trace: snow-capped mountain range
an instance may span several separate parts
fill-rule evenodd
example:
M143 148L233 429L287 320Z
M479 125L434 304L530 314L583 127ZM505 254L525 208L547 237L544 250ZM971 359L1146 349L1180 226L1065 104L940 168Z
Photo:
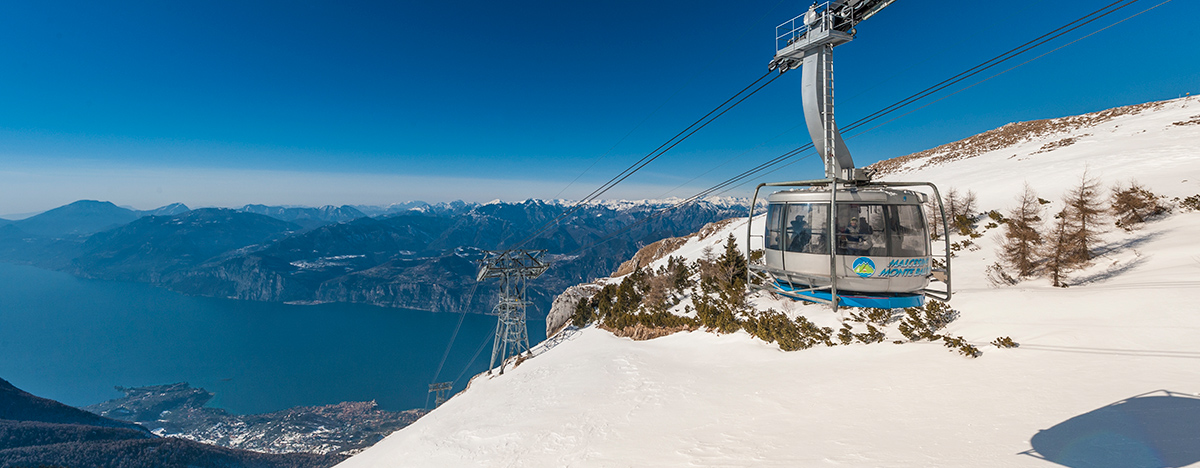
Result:
M524 248L547 249L555 267L531 285L530 296L538 315L546 313L553 297L570 285L610 274L620 263L648 243L694 231L706 223L744 214L746 204L725 197L684 204L674 200L619 201L578 204L533 200L479 204L456 202L433 205L419 203L394 205L405 210L371 217L368 211L350 206L312 208L251 205L238 209L173 207L178 213L155 215L123 209L108 202L82 201L24 220L0 225L0 260L61 270L89 278L145 282L189 294L251 300L295 303L352 302L444 312L489 312L498 284L488 283L474 289L476 262L487 249L508 248L528 238ZM473 289L484 299L472 301ZM610 233L628 231L609 240Z
M370 216L380 216L408 211L417 211L421 212L453 210L481 206L511 204L525 204L534 203L550 205L577 206L581 200L557 199L545 199L529 198L529 199L506 202L500 198L481 203L474 203L461 201L432 203L420 201L410 201L390 204L385 206L373 205L356 205L355 208ZM677 205L687 200L678 196L660 199L644 199L632 200L600 199L589 201L585 205L603 207L618 211L637 209L657 209ZM723 208L745 207L749 205L749 200L741 197L708 196L690 203Z

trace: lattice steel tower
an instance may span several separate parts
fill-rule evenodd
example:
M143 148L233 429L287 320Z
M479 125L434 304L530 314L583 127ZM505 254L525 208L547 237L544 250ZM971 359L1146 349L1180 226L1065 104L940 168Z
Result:
M526 308L529 303L526 299L526 288L528 280L536 278L546 271L550 266L541 259L547 250L505 250L503 251L487 251L485 256L480 262L481 266L477 281L499 277L502 281L499 300L495 308L498 321L489 371L499 363L502 375L505 359L530 350L526 321Z
M448 399L449 392L452 390L453 382L442 382L429 385L429 393L435 394L435 408L438 407Z

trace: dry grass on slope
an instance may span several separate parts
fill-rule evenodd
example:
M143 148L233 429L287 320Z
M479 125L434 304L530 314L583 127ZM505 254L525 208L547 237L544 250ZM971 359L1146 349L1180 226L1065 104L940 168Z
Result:
M1159 101L1114 108L1097 112L1075 116L1011 123L998 128L957 141L920 152L877 162L867 167L876 170L878 175L895 174L943 164L947 162L969 158L1047 136L1095 126L1121 116L1135 114L1148 110L1158 110L1170 101ZM1075 143L1079 136L1065 138L1043 147L1041 151L1047 151ZM915 163L924 160L919 166Z
M632 326L623 327L618 329L601 325L600 328L606 330L619 337L627 337L637 341L641 341L653 339L684 331L691 331L696 330L699 326L686 326L666 327L648 326L642 323L638 323Z
M725 228L728 224L740 218L729 218L729 219L708 223L695 233L687 236L666 238L643 247L629 260L622 263L612 275L614 277L620 277L633 272L638 268L643 267L676 251L690 240L694 238L702 240L709 237Z

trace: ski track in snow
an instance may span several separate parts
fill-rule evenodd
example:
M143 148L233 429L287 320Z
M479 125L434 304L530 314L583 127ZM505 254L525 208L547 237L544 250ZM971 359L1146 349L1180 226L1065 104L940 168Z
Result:
M983 269L995 261L1002 229L992 229L975 241L979 250L961 252L954 260L956 294L951 303L962 315L945 330L978 346L985 354L967 360L937 343L890 344L900 336L891 325L887 342L785 352L741 332L723 335L699 331L636 342L591 327L578 331L501 376L478 376L467 391L339 467L442 466L692 466L1035 467L1062 466L1031 455L1032 441L1039 432L1120 401L1160 390L1200 396L1200 312L1194 298L1200 287L1200 212L1176 213L1130 233L1113 228L1103 238L1112 248L1087 268L1070 274L1071 288L1054 288L1043 278L1001 288L989 286ZM1200 125L1173 126L1200 113L1200 99L1174 100L1157 111L1119 117L1095 127L1070 131L972 158L899 175L895 179L932 180L942 189L975 190L981 210L1008 210L1026 180L1058 210L1061 195L1078 182L1085 167L1107 187L1134 179L1153 192L1176 198L1200 193ZM759 306L807 316L821 326L837 327L837 317L824 308L759 297ZM686 244L675 253L696 260L707 246L719 247L730 231L744 241L745 222L730 223L720 234ZM1031 155L1048 143L1084 133L1076 144ZM1021 347L1001 350L987 343L1000 336L1011 336ZM1143 414L1150 425L1168 415ZM1173 435L1179 438L1200 440L1195 432Z

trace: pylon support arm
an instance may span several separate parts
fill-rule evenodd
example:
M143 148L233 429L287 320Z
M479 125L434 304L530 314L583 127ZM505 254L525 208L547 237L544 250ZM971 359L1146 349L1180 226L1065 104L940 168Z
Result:
M480 262L481 267L477 277L477 281L488 279L512 276L530 279L538 277L549 268L549 264L542 260L547 250L504 250L502 251L486 251L485 256Z

